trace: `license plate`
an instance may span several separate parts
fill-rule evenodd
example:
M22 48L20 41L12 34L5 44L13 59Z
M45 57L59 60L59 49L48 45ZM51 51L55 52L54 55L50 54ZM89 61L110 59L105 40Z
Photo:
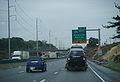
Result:
M31 63L38 63L38 61L31 61Z
M75 66L75 68L78 68L80 66Z
M30 67L31 70L34 70L36 68L34 67Z

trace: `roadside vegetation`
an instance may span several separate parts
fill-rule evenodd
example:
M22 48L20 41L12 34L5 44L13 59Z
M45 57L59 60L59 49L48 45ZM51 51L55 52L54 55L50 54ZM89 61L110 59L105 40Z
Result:
M11 45L11 53L14 51L23 51L21 50L31 51L35 52L36 50L36 41L32 40L26 41L22 38L18 37L12 37L11 39L10 37ZM0 40L0 59L3 59L8 58L8 39L7 38L3 38L1 39ZM57 50L57 48L52 44L46 43L48 42L44 40L40 41L39 39L38 44L39 47L38 48L39 51L52 50Z
M93 60L98 64L100 64L108 68L112 69L116 71L120 71L120 42L116 42L118 43L115 43L103 46L102 48L101 46L102 51L102 55L98 56L96 54L97 50L96 52L96 47L92 48L94 47L86 47L85 49L87 53L86 52L87 57Z
M97 60L102 61L107 61L107 65L106 63L104 66L112 69L118 71L120 71L120 44L118 41L118 45L114 47L110 48L111 47L106 48L108 47L103 48L103 55L101 57L97 58ZM118 35L112 36L112 39L116 39L116 38L120 39L120 15L118 15L111 18L115 21L108 21L108 24L110 25L101 25L105 28L109 28L107 29L112 28L116 28L116 34ZM115 8L117 8L120 14L120 4L116 4L115 2Z
M108 63L102 65L109 68L110 68L117 71L120 71L120 44L118 44L118 45L113 47L100 57L99 57L95 60L102 62L100 61L104 61Z
M98 49L97 43L98 45L98 40L94 38L90 38L89 41L89 42L86 47L85 49L87 53L86 52L87 57L95 61L96 63L101 64L106 67L110 68L117 71L120 71L120 42L113 42L113 44L109 44L109 46L106 42L104 45L105 46L102 46L100 50L102 51L102 54L98 54L99 50ZM120 39L120 16L118 15L112 18L114 21L110 21L109 20L108 25L103 25L102 24L103 28L108 28L106 29L112 28L116 28L116 34L115 36L111 36L113 40L114 39ZM120 5L115 3L115 7L119 10L120 13Z
M107 64L102 65L113 70L118 71L120 72L120 63L115 62L111 61L112 62L108 62L108 64Z

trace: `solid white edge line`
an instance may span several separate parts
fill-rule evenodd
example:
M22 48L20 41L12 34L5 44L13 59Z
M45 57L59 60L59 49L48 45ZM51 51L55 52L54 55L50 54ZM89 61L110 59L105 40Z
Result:
M102 82L106 82L105 81L100 75L98 75L96 71L94 71L92 67L88 65L89 67L95 74L101 81L102 79Z
M33 80L33 82L36 82L36 80Z
M19 73L24 73L26 71L19 71Z
M39 82L45 82L47 80L45 79L44 79Z

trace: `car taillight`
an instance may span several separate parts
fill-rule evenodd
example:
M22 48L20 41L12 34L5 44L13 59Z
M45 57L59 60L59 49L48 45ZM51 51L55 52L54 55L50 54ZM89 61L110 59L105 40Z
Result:
M70 58L67 58L67 60L70 60Z
M85 56L84 58L83 56L83 60L86 60Z

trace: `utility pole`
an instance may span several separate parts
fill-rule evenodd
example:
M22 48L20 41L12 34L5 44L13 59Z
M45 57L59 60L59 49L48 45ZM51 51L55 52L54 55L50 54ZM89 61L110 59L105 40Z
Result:
M9 0L8 1L8 48L9 60L11 55L10 54L10 50L11 52L10 48L11 48L10 45L11 47L10 40L10 15L9 4Z
M100 29L98 29L98 33L99 41L99 49L101 45L101 43L100 33Z
M38 18L36 18L36 44L37 56L39 56L38 53Z
M55 45L57 49L57 37L55 37Z
M61 43L59 39L59 51L61 48Z
M51 48L51 31L49 29L49 51Z

